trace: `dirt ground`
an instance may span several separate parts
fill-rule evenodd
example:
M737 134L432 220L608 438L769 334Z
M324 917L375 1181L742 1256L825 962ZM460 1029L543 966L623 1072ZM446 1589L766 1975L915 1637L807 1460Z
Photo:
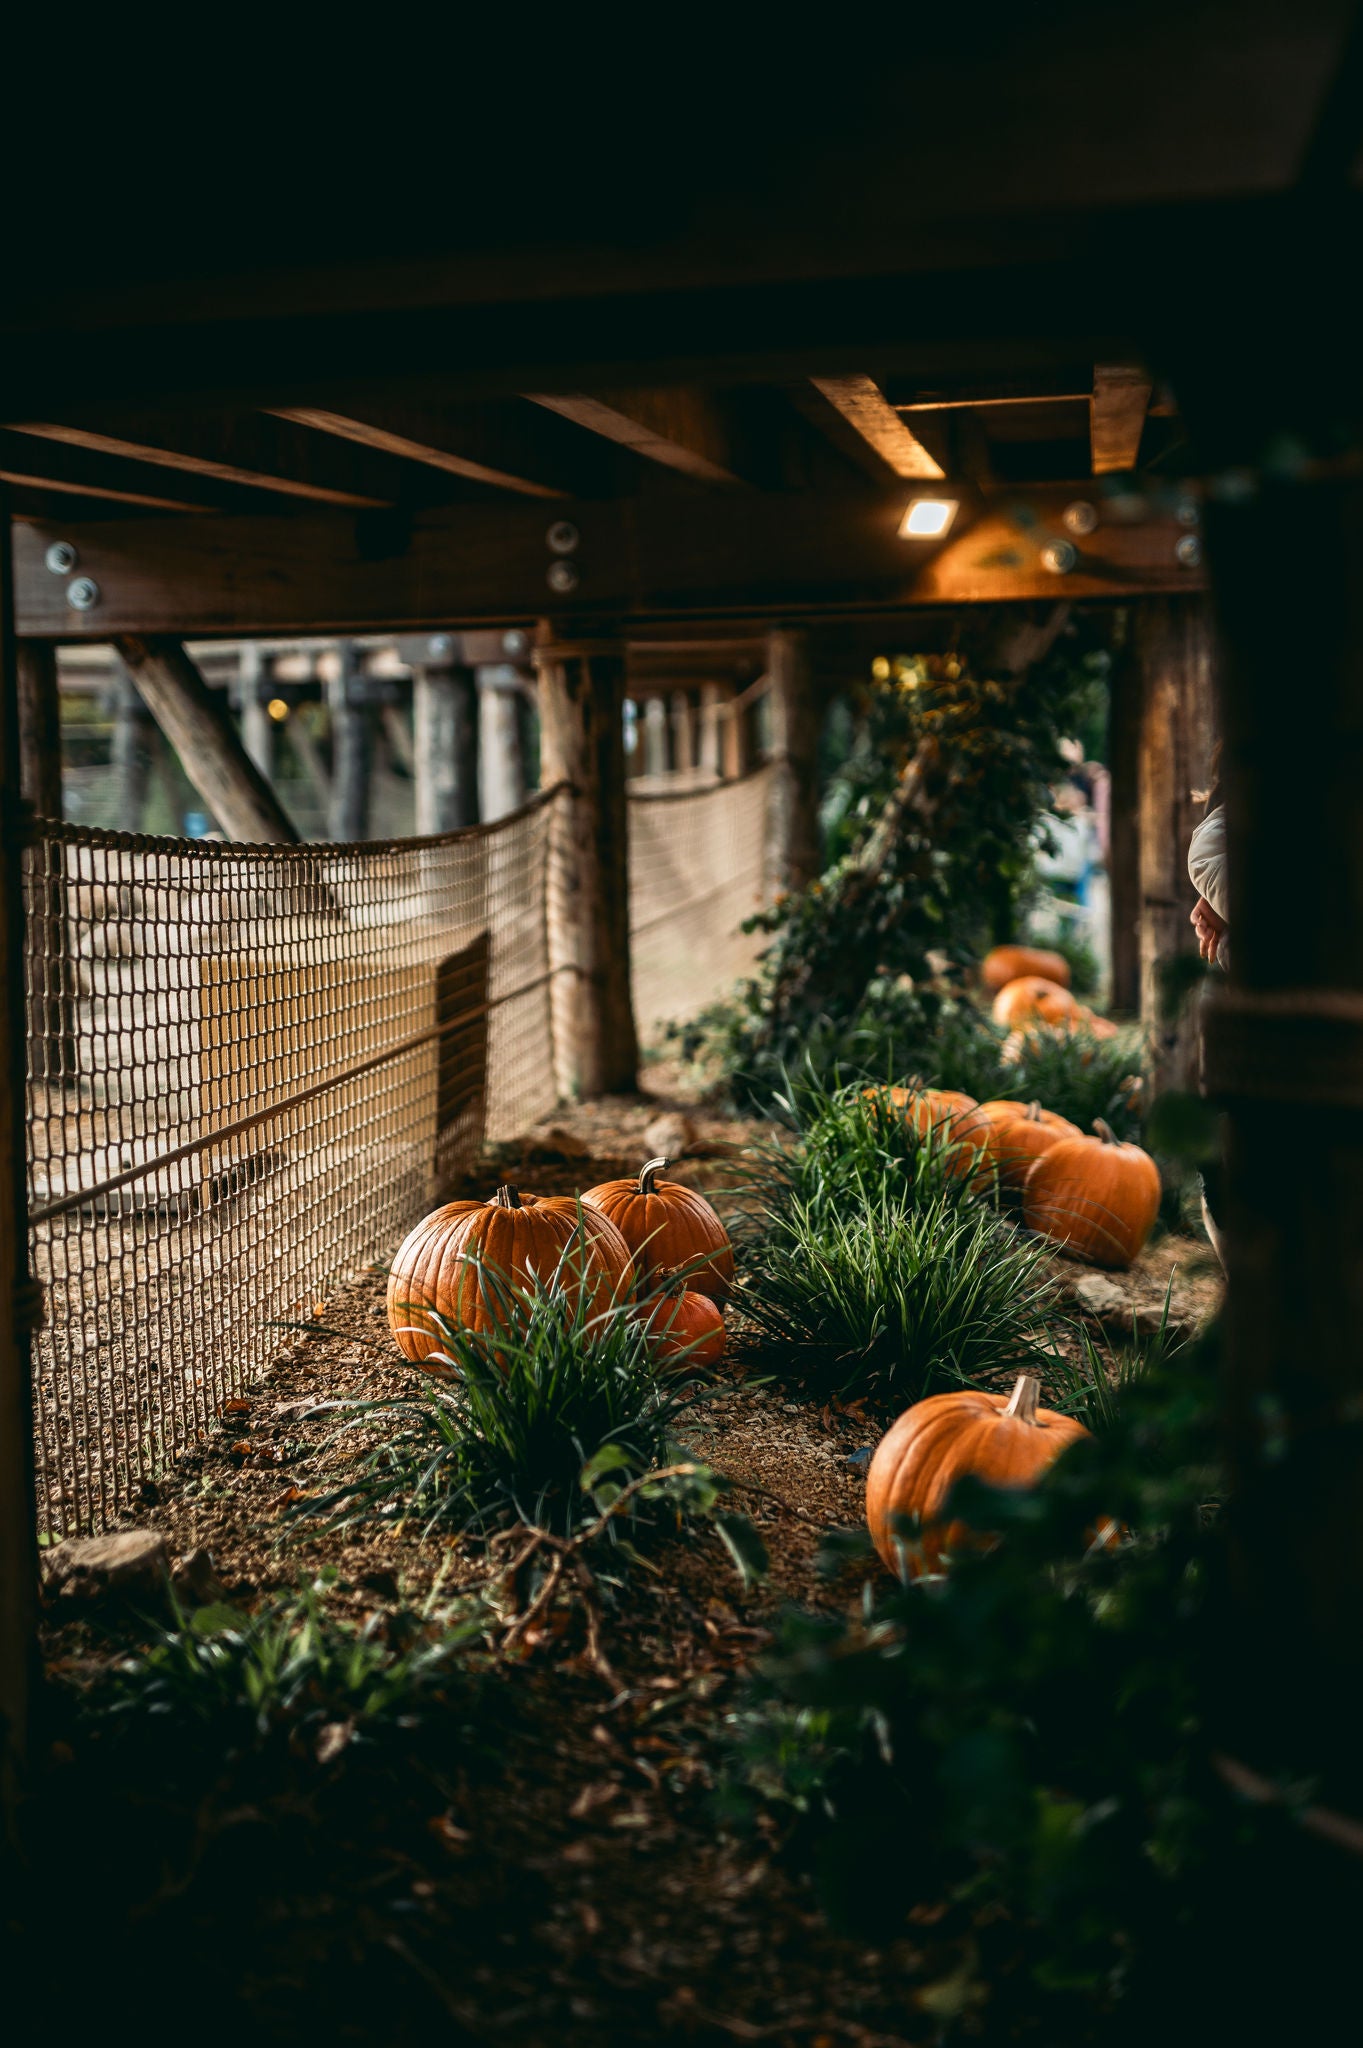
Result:
M96 1865L111 1827L158 1840L111 1910L123 1966L164 1968L165 1957L230 1976L198 2032L228 2011L262 2040L310 2039L320 2025L340 2041L452 2040L592 2048L642 2041L902 2044L934 2041L952 2017L969 2032L981 1976L1013 1967L1003 1931L994 1964L963 1913L933 1907L905 1937L881 1949L827 1926L809 1886L778 1853L775 1822L729 1826L715 1803L724 1716L786 1603L833 1609L858 1599L863 1568L823 1578L814 1560L827 1531L861 1526L865 1456L883 1425L861 1413L823 1409L768 1381L738 1329L717 1400L697 1412L686 1448L732 1479L772 1558L770 1578L745 1590L716 1535L702 1524L655 1544L603 1608L601 1641L610 1677L590 1657L579 1614L527 1634L497 1688L495 1755L452 1756L449 1773L400 1772L382 1828L361 1819L364 1758L346 1757L260 1797L208 1774L195 1812L167 1811L142 1787L100 1822ZM335 1485L356 1447L335 1404L400 1395L412 1384L387 1335L382 1272L361 1273L319 1309L317 1334L285 1333L273 1368L149 1497L135 1524L162 1529L174 1557L205 1547L228 1597L241 1603L333 1567L328 1606L351 1617L393 1618L487 1581L490 1559L478 1543L430 1540L374 1522L326 1535L296 1513L301 1498ZM647 1125L667 1108L693 1118L694 1140L677 1176L714 1190L741 1185L743 1148L755 1132L688 1102L674 1070L651 1068L646 1097L580 1106L481 1167L469 1190L485 1192L493 1172L539 1192L573 1191L640 1164ZM1200 1322L1220 1294L1206 1245L1165 1237L1117 1282L1137 1315L1159 1313L1171 1273L1174 1320ZM79 1682L109 1651L87 1624L51 1617L47 1647L58 1677ZM86 1762L58 1740L53 1754L75 1787ZM1068 1296L1085 1269L1054 1261L1057 1297ZM1020 2006L1006 2037L1038 2040Z

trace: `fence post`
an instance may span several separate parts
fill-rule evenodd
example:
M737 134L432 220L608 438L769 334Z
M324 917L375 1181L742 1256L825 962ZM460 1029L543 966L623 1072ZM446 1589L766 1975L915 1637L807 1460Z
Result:
M525 800L525 775L520 726L521 683L517 669L509 664L487 664L475 670L478 698L480 799L484 821L490 822L518 808Z
M29 641L18 644L16 666L18 703L20 775L23 799L38 816L60 820L63 815L62 764L56 647L52 642Z
M638 1056L630 977L628 828L623 741L625 643L612 637L575 638L546 621L539 626L537 651L543 787L565 780L574 785L560 873L550 912L551 957L557 967L554 1010L556 1064L562 1088L581 1096L635 1090Z
M339 646L339 667L328 685L333 747L331 798L328 817L328 836L334 842L356 843L368 837L372 739L367 693L355 643L345 640Z
M768 872L770 887L777 893L802 888L821 872L821 854L818 815L818 745L820 722L806 636L779 629L768 635L767 650L770 682L771 756L774 771L769 815Z
M473 671L459 659L458 642L452 635L432 635L413 659L413 737L415 764L415 829L418 836L436 835L478 823L478 732Z
M0 817L3 821L4 857L0 877L0 1795L9 1834L22 1787L30 1708L36 1677L36 1517L33 1470L33 1421L30 1367L30 1331L34 1321L35 1292L29 1274L25 1145L25 1027L26 1005L21 858L24 811L20 793L18 660L14 634L10 516L0 491Z
M718 779L722 772L721 710L723 693L719 684L711 682L701 684L700 701L699 749L698 765L703 772Z

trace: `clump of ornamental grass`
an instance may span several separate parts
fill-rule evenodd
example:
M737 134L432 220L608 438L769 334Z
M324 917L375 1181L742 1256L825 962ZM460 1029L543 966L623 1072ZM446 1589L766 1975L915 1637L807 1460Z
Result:
M1050 1354L1040 1328L1048 1303L1042 1248L1024 1239L984 1201L963 1196L959 1182L928 1190L882 1182L809 1195L785 1193L771 1211L768 1242L748 1271L740 1296L743 1309L800 1377L837 1397L906 1402L933 1390L1049 1364Z
M1100 1039L1082 1026L1073 1030L1037 1025L1026 1031L1019 1040L1017 1058L1005 1068L1000 1094L1024 1101L1038 1101L1046 1108L1068 1119L1088 1134L1096 1118L1104 1119L1119 1139L1140 1139L1145 1045L1138 1030L1122 1030L1113 1038Z
M667 1462L677 1423L707 1392L676 1352L660 1372L646 1323L650 1303L593 1308L588 1290L568 1286L569 1251L548 1279L521 1287L486 1265L479 1276L485 1299L497 1305L497 1327L474 1333L427 1309L421 1314L441 1339L409 1396L359 1406L347 1427L371 1426L380 1415L394 1424L392 1434L364 1456L348 1485L308 1508L332 1515L334 1526L377 1513L429 1533L437 1527L486 1530L518 1521L566 1536L596 1510L583 1476L609 1467L621 1485Z

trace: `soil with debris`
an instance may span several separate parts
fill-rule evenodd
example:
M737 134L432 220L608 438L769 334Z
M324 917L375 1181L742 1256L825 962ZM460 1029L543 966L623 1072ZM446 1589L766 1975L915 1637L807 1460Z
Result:
M94 1901L79 1940L82 1955L100 1959L101 2013L117 1983L133 2012L180 2004L172 2021L208 2038L248 2025L261 2041L484 2041L586 2048L649 2041L897 2044L936 2041L950 2019L968 2036L987 1979L990 2038L1046 2039L1029 2001L1017 1929L973 1926L963 1908L924 1907L902 1938L880 1948L829 1927L768 1815L729 1825L717 1801L725 1716L786 1603L835 1610L857 1600L866 1567L821 1577L815 1558L825 1534L861 1526L866 1455L882 1425L859 1410L824 1409L767 1380L739 1336L717 1400L698 1411L688 1449L732 1479L772 1558L769 1578L745 1589L715 1533L702 1522L649 1545L647 1565L604 1589L597 1655L577 1606L546 1613L467 1708L451 1705L443 1756L375 1757L358 1743L325 1760L293 1758L279 1780L260 1785L209 1756L193 1802L149 1784L103 1785L98 1758L58 1731L35 1812L49 1816L37 1866ZM339 1404L402 1395L413 1384L387 1336L383 1275L367 1272L322 1307L317 1330L285 1342L269 1374L149 1496L133 1525L162 1531L173 1557L206 1550L225 1597L242 1604L331 1568L328 1609L388 1626L488 1581L493 1560L480 1543L419 1539L377 1521L323 1534L296 1513L301 1500L339 1483L358 1444ZM489 1171L541 1192L571 1192L636 1168L664 1113L686 1152L674 1175L711 1191L742 1184L742 1152L759 1130L687 1102L655 1067L650 1097L583 1104L483 1164L468 1191L486 1192ZM1083 1299L1089 1269L1054 1260L1056 1294L1106 1328L1148 1327L1168 1298L1174 1322L1200 1323L1220 1294L1207 1246L1167 1237ZM51 1614L46 1647L56 1676L74 1689L107 1663L115 1646L97 1625ZM69 1907L28 1920L26 1941L70 1933Z

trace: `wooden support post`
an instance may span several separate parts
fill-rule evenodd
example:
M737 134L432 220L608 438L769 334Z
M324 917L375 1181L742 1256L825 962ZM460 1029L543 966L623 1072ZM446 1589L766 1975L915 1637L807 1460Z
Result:
M339 666L327 685L333 744L331 797L328 809L328 836L334 843L360 842L368 836L372 740L369 711L365 698L364 681L354 643L346 640L340 646Z
M231 839L252 843L296 843L297 835L271 788L244 750L222 697L209 690L178 638L146 637L118 636L114 643L142 698L177 755L195 789Z
M547 621L540 625L538 653L542 785L566 780L573 785L571 821L563 843L563 858L551 907L551 954L561 971L555 978L556 1065L568 1091L582 1096L633 1091L637 1080L638 1050L632 1003L630 969L628 830L623 758L624 644L605 636L574 640Z
M1228 1107L1225 1422L1233 1480L1229 1590L1239 1624L1220 1708L1232 1721L1217 1740L1258 1770L1310 1773L1322 1803L1363 1815L1357 1712L1363 1684L1363 1360L1363 686L1363 481L1288 483L1262 480L1253 499L1208 506L1207 541L1225 670L1222 777L1229 825L1230 982L1207 1015L1207 1083Z
M669 764L668 731L666 708L662 698L656 695L648 697L644 706L643 734L644 772L649 777L661 777L667 775Z
M670 717L674 773L690 775L696 766L696 720L689 693L682 688L672 692L670 703Z
M725 780L737 780L746 773L750 758L748 709L740 695L731 698L725 706L721 739L722 751L722 772Z
M51 642L20 642L17 652L18 722L22 797L37 816L61 820L63 816L62 760L56 648Z
M1153 1043L1154 1090L1196 1088L1200 1066L1198 1013L1187 1000L1168 1016L1164 976L1178 957L1196 956L1198 941L1188 918L1196 898L1187 870L1187 845L1203 811L1191 793L1209 783L1214 734L1212 636L1207 605L1201 596L1150 599L1132 608L1131 652L1140 690L1138 847L1140 896L1139 949L1140 1015Z
M0 819L4 856L0 869L0 1797L8 1848L12 1851L24 1775L30 1706L37 1678L36 1615L37 1569L29 1333L35 1322L35 1290L30 1278L26 1200L26 1134L25 981L21 855L23 816L19 752L19 677L13 622L10 519L0 491Z
M768 830L768 885L777 893L803 888L821 872L821 853L818 814L818 745L820 721L805 635L780 629L768 635L768 672L770 677L771 757L774 771Z
M443 833L478 823L478 733L473 671L460 660L457 638L444 634L431 636L419 660L413 663L413 718L415 770L415 829L418 836Z
M267 709L261 685L265 675L265 667L258 646L246 642L240 648L236 687L243 748L265 781L270 782L274 772L275 728Z
M154 763L156 724L131 674L117 675L113 687L114 705L111 761L116 775L118 828L130 832L141 832Z
M1111 1005L1114 1010L1134 1017L1140 1008L1140 769L1142 678L1129 635L1113 674L1109 707L1108 754L1111 776L1108 868L1110 889L1111 971Z
M720 685L711 682L701 684L700 699L699 755L698 765L705 774L718 778L723 772L722 749L722 720L721 715L723 692Z
M483 819L490 822L518 808L525 801L526 787L520 723L521 682L519 670L509 664L490 664L477 668L480 801Z

